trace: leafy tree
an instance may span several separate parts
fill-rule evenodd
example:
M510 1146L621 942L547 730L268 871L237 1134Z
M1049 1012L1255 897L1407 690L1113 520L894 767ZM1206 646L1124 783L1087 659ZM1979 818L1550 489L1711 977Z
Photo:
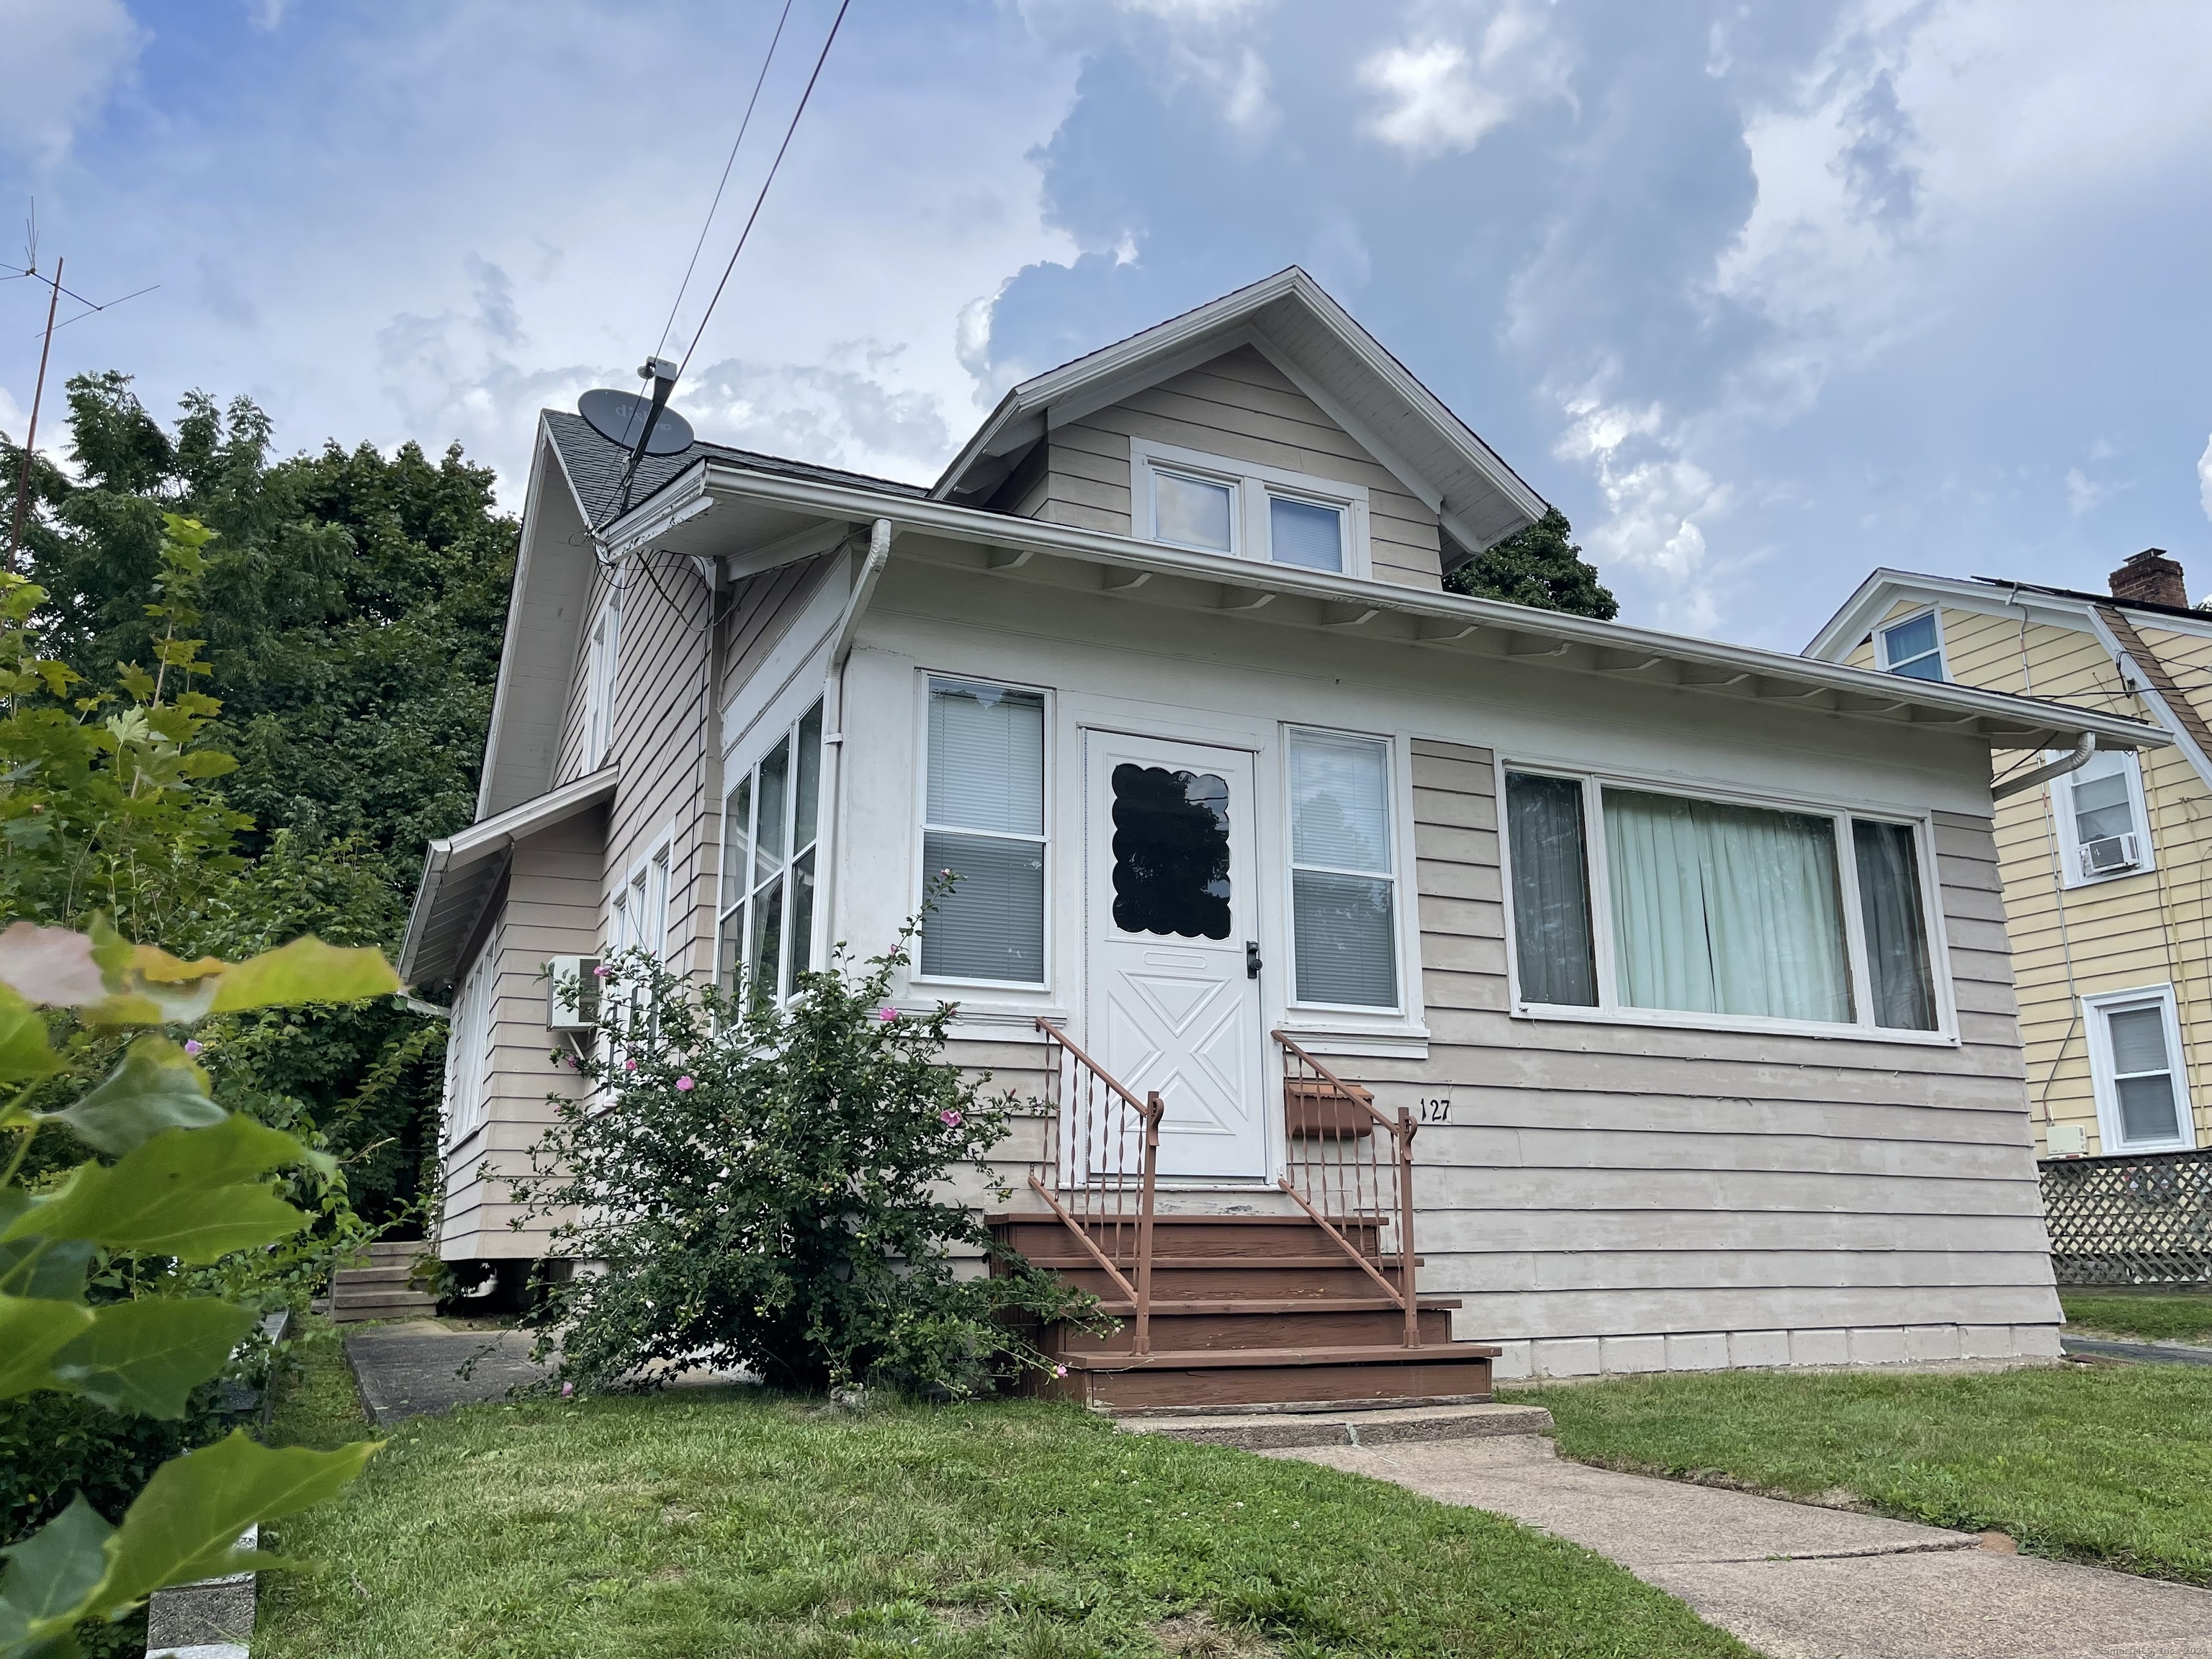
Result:
M201 950L252 952L307 930L344 943L398 946L425 842L470 822L504 626L515 526L495 511L490 470L468 465L456 446L434 464L410 443L387 459L367 445L272 460L268 417L250 401L189 394L169 429L139 404L127 376L111 371L68 383L75 478L40 460L33 465L27 566L50 596L40 616L38 647L84 684L106 684L119 663L155 664L161 622L146 610L163 579L164 514L185 516L216 533L201 545L195 687L219 686L222 704L191 736L195 750L236 758L199 810L232 814L228 856L246 860L242 880L203 884L192 915L124 930ZM296 1101L345 1157L355 1202L379 1220L404 1215L422 1185L442 1072L443 1027L388 1000L341 1009L303 1009L222 1022L206 1036L223 1099L266 1115L279 1100ZM0 443L0 502L15 485L15 463Z
M197 1389L222 1371L255 1322L256 1309L182 1285L169 1294L95 1295L104 1265L118 1258L166 1264L174 1273L210 1269L303 1232L313 1218L281 1196L270 1178L296 1166L335 1168L294 1137L216 1104L190 1048L151 1030L131 1040L106 1080L65 1104L40 1110L31 1102L42 1084L69 1067L51 1045L46 1006L95 1029L188 1025L211 1013L359 999L392 991L397 979L375 950L342 951L307 938L240 963L180 959L96 926L90 934L18 921L0 935L0 1084L15 1091L0 1110L0 1133L13 1142L0 1171L0 1402L42 1393L76 1396L108 1412L164 1420L183 1418ZM329 1453L268 1449L238 1433L163 1462L142 1481L112 1481L100 1495L122 1511L112 1519L80 1491L35 1531L10 1543L0 1583L0 1659L71 1659L80 1624L122 1617L161 1587L254 1566L259 1559L236 1547L244 1528L319 1502L356 1475L375 1446L364 1443ZM64 1128L94 1154L36 1191L21 1182L33 1144L49 1127Z
M987 1158L1006 1137L1017 1107L939 1058L952 1007L915 1018L889 1006L890 986L915 931L910 925L897 947L850 977L839 967L800 975L800 993L785 1007L759 996L747 1001L667 972L641 953L614 958L605 982L608 1041L575 1064L599 1091L584 1103L554 1097L558 1121L533 1153L534 1176L516 1188L534 1215L554 1219L552 1255L602 1267L559 1281L532 1314L541 1357L558 1345L561 1375L585 1388L652 1387L680 1364L747 1365L780 1387L810 1391L854 1382L955 1395L988 1389L994 1372L1046 1363L1006 1316L1080 1317L1093 1301L1004 1250L946 1183L959 1170L1007 1197ZM958 1277L949 1253L960 1246L994 1260L990 1278Z
M1448 589L1462 593L1611 621L1618 614L1618 602L1600 580L1595 568L1581 558L1583 549L1572 540L1571 526L1563 513L1553 507L1535 523L1486 549L1453 571L1445 582Z

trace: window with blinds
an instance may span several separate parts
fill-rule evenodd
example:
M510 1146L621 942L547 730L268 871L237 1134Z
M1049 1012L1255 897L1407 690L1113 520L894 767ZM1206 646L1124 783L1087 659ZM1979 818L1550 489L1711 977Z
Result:
M739 775L726 797L719 918L718 977L724 990L781 1000L795 991L799 977L812 967L822 739L822 708L818 702L782 733L765 754Z
M1047 837L1045 806L1046 721L1044 696L1039 692L973 681L933 678L928 682L921 856L925 888L951 879L922 922L919 969L922 977L1034 986L1044 984Z

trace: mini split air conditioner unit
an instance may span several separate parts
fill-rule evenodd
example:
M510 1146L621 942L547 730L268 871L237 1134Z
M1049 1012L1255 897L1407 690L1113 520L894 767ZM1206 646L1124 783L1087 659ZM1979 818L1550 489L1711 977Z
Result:
M593 956L567 956L552 957L547 962L548 988L546 1026L557 1032L582 1032L597 1027L602 985L595 971L600 965L600 959Z
M2093 878L2137 868L2142 863L2137 836L2132 833L2125 833L2087 842L2079 848L2083 877Z

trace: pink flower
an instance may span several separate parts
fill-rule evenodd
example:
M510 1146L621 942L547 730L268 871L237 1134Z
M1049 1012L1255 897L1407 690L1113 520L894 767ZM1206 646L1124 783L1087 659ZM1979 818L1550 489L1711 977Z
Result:
M884 1023L895 1022L899 1017L898 1012L895 1007L886 1005L878 1009L878 1018Z
M625 1071L635 1072L636 1068L636 1063L634 1058L626 1058L623 1062Z
M692 1091L696 1086L695 1079L688 1075L678 1077L674 1085L678 1092L686 1092Z
M1067 1368L1065 1364L1055 1364L1054 1375L1057 1377L1064 1377L1068 1374Z
M186 1054L195 1056L203 1052L203 1045L195 1039L187 1039L183 1045L184 1051Z
M592 969L593 976L600 978L609 977L610 969L603 963L596 965Z
M574 1392L574 1382L563 1382L562 1387L561 1395L563 1399L568 1399L573 1397Z
M962 1114L956 1110L948 1109L939 1114L940 1121L949 1127L958 1127L963 1121Z

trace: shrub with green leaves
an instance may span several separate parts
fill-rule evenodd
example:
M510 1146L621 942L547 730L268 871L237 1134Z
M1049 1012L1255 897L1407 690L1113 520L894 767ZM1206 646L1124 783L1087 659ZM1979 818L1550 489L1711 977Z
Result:
M49 1022L70 1018L89 1029L185 1025L223 1012L359 1000L397 990L393 971L374 949L337 949L308 937L239 963L178 958L96 925L89 934L19 921L0 933L0 1082L15 1091L0 1111L0 1136L11 1140L0 1176L0 1401L46 1390L78 1396L109 1411L175 1420L203 1383L221 1373L255 1323L257 1310L210 1295L163 1295L92 1301L88 1281L112 1258L161 1259L202 1270L307 1229L313 1218L282 1197L273 1178L297 1166L330 1164L293 1136L217 1105L189 1043L149 1030L131 1040L106 1079L65 1105L32 1105L42 1083L66 1069L50 1042ZM237 1544L246 1528L319 1502L354 1476L375 1447L368 1442L333 1452L267 1449L239 1431L160 1465L113 1525L80 1493L39 1530L9 1547L0 1581L0 1659L66 1659L78 1650L72 1632L87 1620L123 1615L159 1588L264 1564ZM58 1128L95 1153L34 1190L22 1180L34 1142Z
M859 1382L917 1395L964 1395L987 1391L1013 1371L1048 1363L1021 1334L1024 1321L1083 1316L1094 1302L1002 1249L950 1183L967 1173L1002 1203L1009 1195L988 1160L1023 1107L941 1058L953 1006L913 1015L891 1006L890 988L915 931L910 923L895 949L848 974L841 956L828 970L802 974L790 1003L735 996L672 974L635 952L605 963L599 1040L589 1055L558 1054L592 1085L581 1100L553 1096L557 1123L533 1152L533 1173L515 1188L532 1217L551 1223L552 1254L580 1269L554 1284L533 1313L541 1357L558 1348L560 1376L585 1389L653 1388L686 1365L751 1368L772 1385L803 1392ZM958 1271L959 1257L991 1261L988 1278Z

